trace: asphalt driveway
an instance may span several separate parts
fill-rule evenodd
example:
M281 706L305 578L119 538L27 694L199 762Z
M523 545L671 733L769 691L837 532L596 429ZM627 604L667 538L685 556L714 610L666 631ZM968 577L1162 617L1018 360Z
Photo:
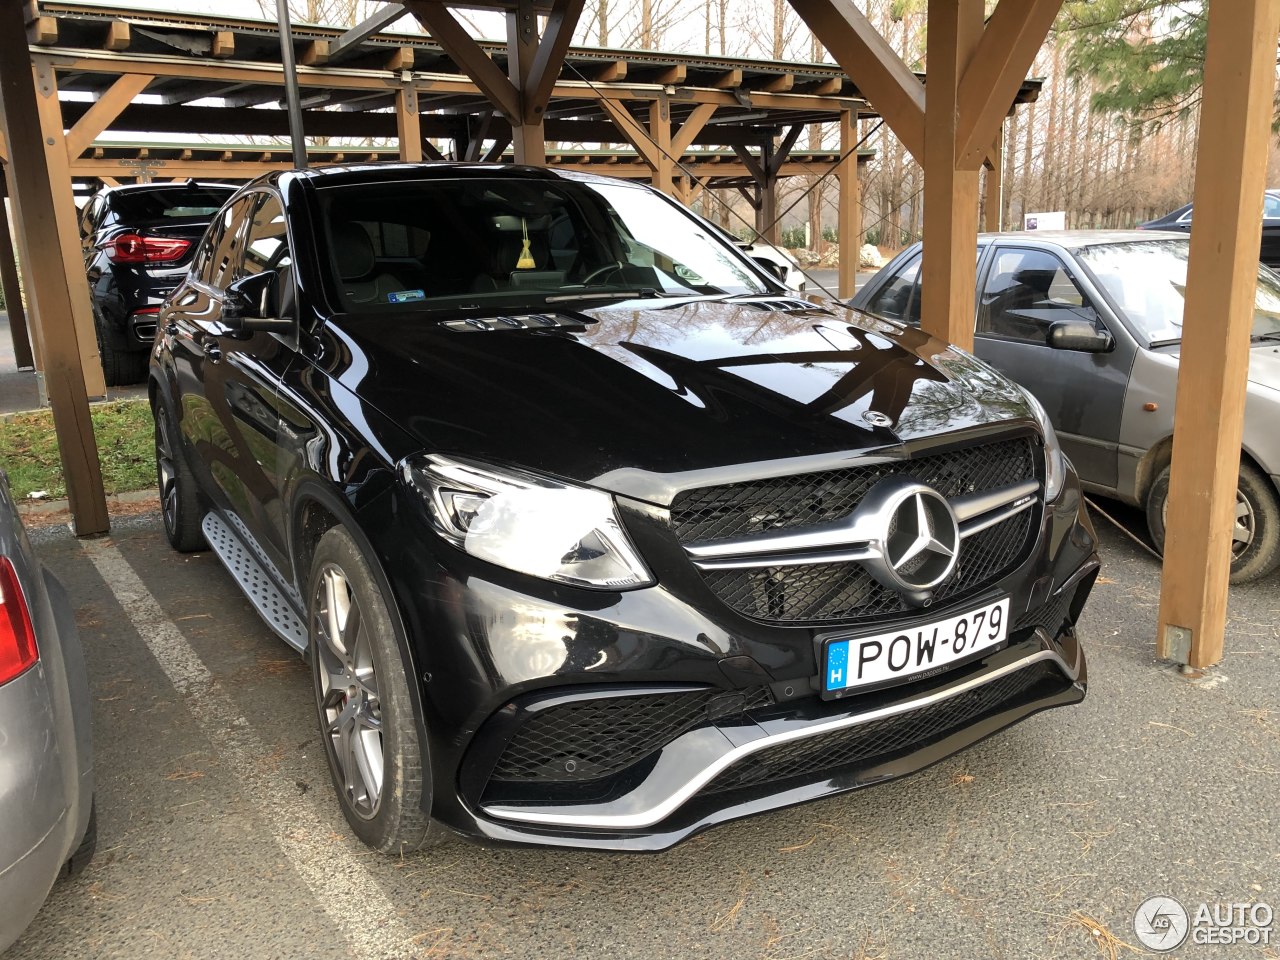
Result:
M455 840L429 853L396 860L372 855L351 839L332 796L313 720L308 667L261 623L211 554L178 557L167 548L156 515L118 519L111 539L81 544L58 526L34 532L37 548L74 597L91 673L95 706L100 841L97 859L82 876L61 885L7 960L77 957L250 958L570 957L603 958L1033 958L1133 955L1107 938L1133 943L1133 910L1148 894L1170 894L1185 902L1263 900L1280 909L1280 586L1278 579L1233 590L1227 660L1205 680L1190 682L1153 658L1159 570L1153 561L1107 529L1104 575L1081 625L1090 658L1091 693L1081 707L1044 714L906 781L721 827L663 855L618 856L535 850L490 850ZM1276 946L1185 946L1174 956L1230 959L1280 957Z

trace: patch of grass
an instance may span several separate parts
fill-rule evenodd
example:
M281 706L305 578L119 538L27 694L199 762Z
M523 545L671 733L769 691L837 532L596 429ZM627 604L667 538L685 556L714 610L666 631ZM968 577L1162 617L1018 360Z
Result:
M149 404L142 400L126 400L92 405L91 412L105 489L108 494L149 488L155 485L153 422ZM49 498L65 497L66 489L54 428L51 409L15 414L0 418L0 463L8 473L14 499L21 501L34 491L45 491Z

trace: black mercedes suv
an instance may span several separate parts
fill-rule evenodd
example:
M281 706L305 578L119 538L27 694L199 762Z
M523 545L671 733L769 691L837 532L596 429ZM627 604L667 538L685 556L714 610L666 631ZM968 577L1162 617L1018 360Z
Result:
M433 822L491 841L657 850L732 818L857 788L920 769L1025 717L1085 696L1085 658L1073 631L1099 567L1078 481L1036 401L983 363L920 332L812 297L800 299L674 202L646 187L588 175L492 165L363 165L271 175L245 186L218 214L160 315L149 376L165 530L178 551L212 547L272 628L311 659L319 725L339 800L355 833L379 851L412 850L434 837Z
M195 243L202 237L211 219L236 190L232 185L191 181L183 183L147 183L103 188L91 197L80 212L80 234L100 356L107 386L142 383L147 377L149 349L155 337L156 317L161 303L187 272Z

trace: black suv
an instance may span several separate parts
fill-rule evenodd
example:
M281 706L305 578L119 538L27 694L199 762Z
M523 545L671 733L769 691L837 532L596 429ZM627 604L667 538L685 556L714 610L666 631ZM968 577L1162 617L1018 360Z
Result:
M235 191L235 186L189 181L185 183L141 184L102 188L81 209L80 230L100 355L107 386L141 383L147 378L148 351L154 339L160 304L187 272L194 248L212 218Z
M513 167L439 164L362 166L273 175L246 186L218 215L161 316L150 378L165 532L179 551L211 546L276 633L311 657L320 728L339 800L356 834L381 851L421 847L437 822L491 840L615 849L661 849L719 822L909 774L1042 709L1081 701L1087 675L1074 627L1099 567L1078 481L1035 400L984 364L915 330L814 298L799 299L680 206L649 188L592 176Z

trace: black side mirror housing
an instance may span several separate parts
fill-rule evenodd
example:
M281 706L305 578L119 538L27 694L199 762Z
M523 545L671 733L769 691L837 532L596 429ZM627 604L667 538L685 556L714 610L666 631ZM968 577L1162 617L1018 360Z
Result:
M1110 333L1100 329L1090 322L1082 320L1069 320L1052 323L1049 334L1049 346L1055 349L1094 353L1109 352L1114 346L1114 339Z
M768 272L776 279L785 282L786 278L786 268L782 265L772 260L760 257L752 257L754 261Z
M228 329L248 332L259 331L285 333L292 331L294 324L292 319L278 317L279 291L279 277L275 271L268 270L239 278L226 289L223 300L221 322Z

